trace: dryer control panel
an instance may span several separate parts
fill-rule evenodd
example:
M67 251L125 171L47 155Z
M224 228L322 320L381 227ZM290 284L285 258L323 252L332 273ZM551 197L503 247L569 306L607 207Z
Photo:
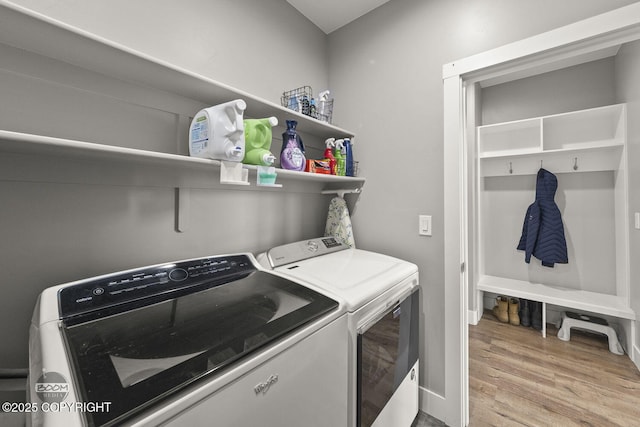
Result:
M338 251L349 249L349 246L338 241L333 237L321 237L292 243L272 248L266 254L268 260L271 268L274 268L306 259L327 254Z
M106 311L119 311L117 307L126 305L130 310L130 304L144 301L144 305L150 304L149 298L154 298L152 302L176 296L185 291L193 292L195 287L208 288L247 276L257 270L247 255L232 255L196 259L173 263L150 266L81 281L60 290L58 295L60 316L63 319L98 311L102 317Z

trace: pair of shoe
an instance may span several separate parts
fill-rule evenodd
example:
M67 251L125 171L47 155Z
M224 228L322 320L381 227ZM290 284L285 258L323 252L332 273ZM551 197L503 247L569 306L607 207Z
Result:
M496 304L493 309L493 314L497 317L500 322L505 323L509 323L516 326L520 325L519 306L519 300L516 298L509 298L501 296L498 296L496 300Z
M533 301L521 299L520 302L520 309L519 314L522 326L528 327L532 327L537 330L542 330L542 303L540 302Z

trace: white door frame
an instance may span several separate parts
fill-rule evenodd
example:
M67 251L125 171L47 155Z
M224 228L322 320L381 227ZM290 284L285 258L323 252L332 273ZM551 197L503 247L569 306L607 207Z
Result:
M469 259L467 247L469 240L467 227L468 213L467 150L465 134L466 108L465 92L465 87L470 84L491 85L526 77L614 55L621 44L640 39L640 2L529 38L448 64L443 65L444 105L444 243L445 329L445 423L452 427L463 427L469 424L468 345L468 328L467 313L469 285L466 272L469 268Z

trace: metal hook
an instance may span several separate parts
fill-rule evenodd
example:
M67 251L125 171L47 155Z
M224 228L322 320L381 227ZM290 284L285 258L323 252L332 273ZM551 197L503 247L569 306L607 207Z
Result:
M573 170L576 171L578 170L578 166L577 157L575 157L574 160Z
M543 160L540 160L540 168L543 168Z
M509 162L509 173L512 174L513 174L512 162Z

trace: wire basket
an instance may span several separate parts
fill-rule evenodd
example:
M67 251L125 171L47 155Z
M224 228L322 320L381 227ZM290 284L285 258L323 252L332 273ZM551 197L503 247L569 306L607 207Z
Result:
M333 105L333 99L331 99L320 103L324 105L317 105L316 114L315 118L324 122L331 123L332 119Z
M281 105L284 107L300 113L326 122L331 123L333 106L333 99L322 102L320 106L313 97L313 92L311 86L303 86L295 89L283 92L281 99Z

